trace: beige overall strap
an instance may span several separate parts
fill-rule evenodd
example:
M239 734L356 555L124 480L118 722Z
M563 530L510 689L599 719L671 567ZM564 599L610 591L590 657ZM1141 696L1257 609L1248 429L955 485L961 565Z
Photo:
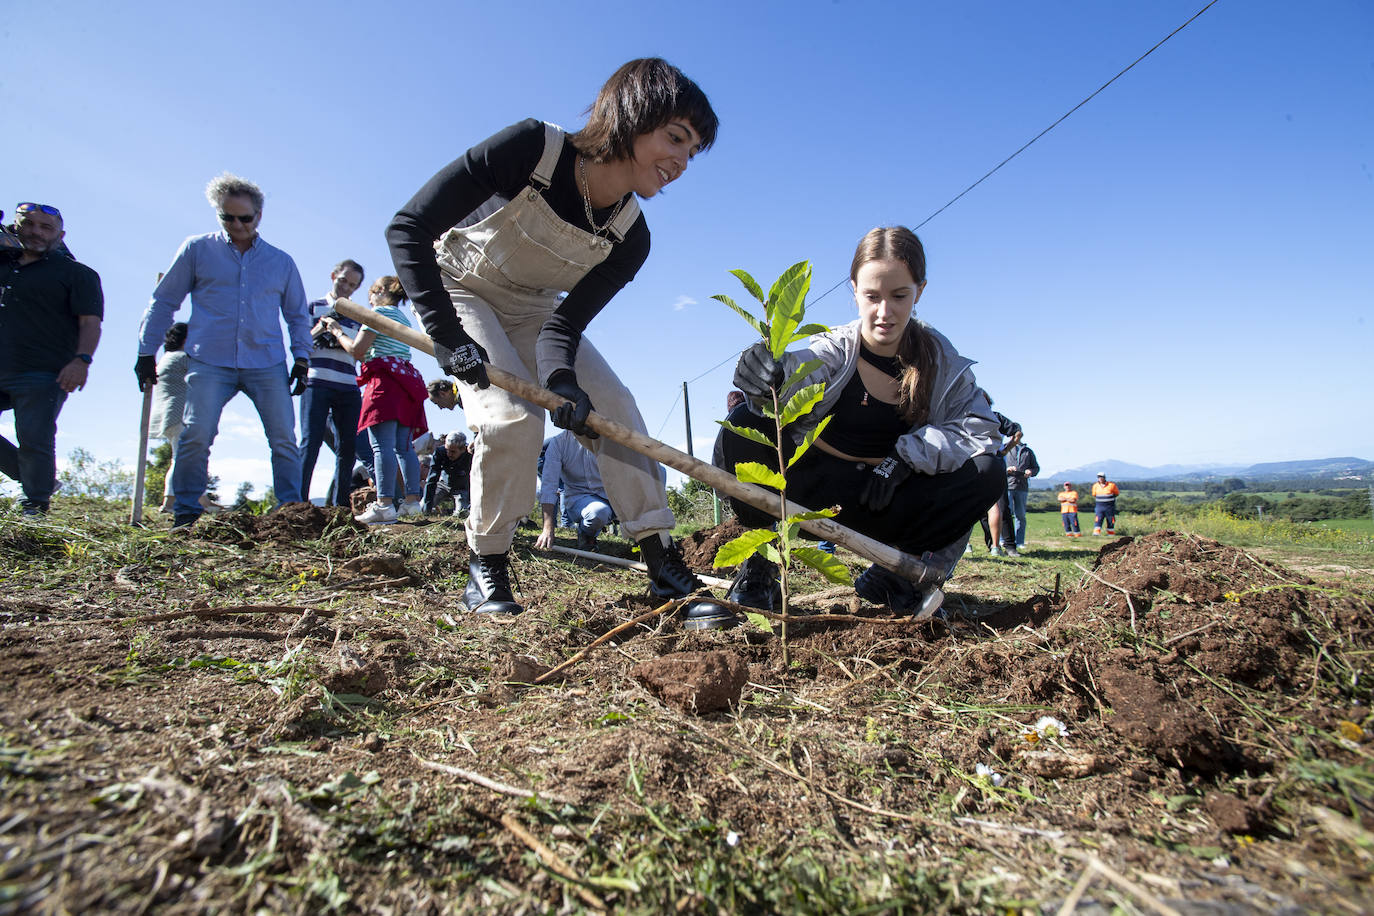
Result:
M543 153L531 175L530 182L540 190L546 190L550 186L555 168L560 156L565 135L564 131L556 125L545 122L545 144Z
M640 208L637 197L632 195L629 201L622 209L620 213L610 226L609 234L618 242L623 241L626 235L640 214Z

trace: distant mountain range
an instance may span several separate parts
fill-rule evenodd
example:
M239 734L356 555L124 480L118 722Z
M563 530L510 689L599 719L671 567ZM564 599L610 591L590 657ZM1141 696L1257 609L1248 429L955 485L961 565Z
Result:
M1245 465L1199 464L1190 465L1176 464L1148 467L1112 459L1107 459L1078 467L1041 474L1032 480L1033 488L1056 487L1064 481L1082 482L1094 480L1097 473L1105 472L1110 480L1123 481L1148 480L1201 481L1231 477L1255 481L1293 478L1350 479L1367 482L1374 481L1374 461L1353 457L1330 458Z

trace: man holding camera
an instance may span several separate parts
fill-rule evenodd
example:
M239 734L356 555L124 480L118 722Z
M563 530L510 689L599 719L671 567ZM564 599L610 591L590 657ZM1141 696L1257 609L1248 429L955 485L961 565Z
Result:
M364 268L351 258L337 263L331 273L331 288L325 297L309 303L313 349L310 358L305 391L300 406L301 446L303 458L302 497L308 499L314 469L322 444L328 444L336 453L335 490L327 495L327 504L349 507L356 452L356 435L361 407L361 396L356 379L356 363L322 319L331 317L345 333L354 334L361 325L335 312L336 299L350 297L363 284Z

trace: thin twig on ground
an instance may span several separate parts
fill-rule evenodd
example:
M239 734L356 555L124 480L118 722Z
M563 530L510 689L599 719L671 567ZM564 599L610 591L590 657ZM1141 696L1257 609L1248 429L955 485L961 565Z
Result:
M137 615L121 617L87 618L67 620L54 620L33 622L32 626L63 626L114 623L149 623L193 617L206 619L237 614L303 614L307 609L295 606L273 605L242 605L223 608L198 609L149 615ZM314 608L312 612L319 616L334 616L337 612L332 609Z
M1095 580L1115 590L1120 592L1125 596L1130 612L1130 625L1133 633L1137 633L1136 624L1136 611L1133 604L1130 592L1124 588L1108 581L1089 570L1081 564L1075 561L1073 565Z
M530 832L508 811L500 817L500 823L536 854L547 867L572 883L575 891L584 902L598 910L606 910L606 903L582 885L584 879L572 870L563 859Z
M519 798L528 799L543 798L562 804L573 804L570 800L557 796L514 787L489 778L479 773L461 768L424 759L412 751L412 755L423 767L447 774L457 776L495 792Z
M648 620L660 615L674 612L681 603L688 599L684 598L672 600L651 611L630 620L614 628L596 639L571 658L563 662L533 680L534 685L546 683L581 661L587 657L593 649L608 642L616 636Z

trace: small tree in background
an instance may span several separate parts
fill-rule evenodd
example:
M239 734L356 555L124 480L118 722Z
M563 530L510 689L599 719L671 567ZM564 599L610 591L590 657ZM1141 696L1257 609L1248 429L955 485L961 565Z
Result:
M784 520L776 529L754 529L721 546L712 562L715 567L736 566L756 553L779 566L783 618L781 632L784 665L788 662L789 570L795 560L819 571L827 580L839 584L853 584L848 569L831 555L812 545L798 545L801 521L836 516L838 509L828 508L788 515L785 472L806 453L831 420L825 416L804 438L790 458L785 453L784 429L810 413L824 395L825 383L800 386L804 379L822 365L820 360L812 360L800 364L761 407L764 415L774 420L776 435L773 439L754 429L719 421L724 428L751 441L776 449L778 471L758 462L740 462L734 469L738 481L774 488L778 494L778 516ZM774 359L781 360L789 345L827 329L824 325L804 324L805 299L810 287L812 268L805 260L787 269L773 284L766 297L756 280L744 270L730 271L763 307L764 316L761 320L725 295L712 296L743 317L765 342Z

